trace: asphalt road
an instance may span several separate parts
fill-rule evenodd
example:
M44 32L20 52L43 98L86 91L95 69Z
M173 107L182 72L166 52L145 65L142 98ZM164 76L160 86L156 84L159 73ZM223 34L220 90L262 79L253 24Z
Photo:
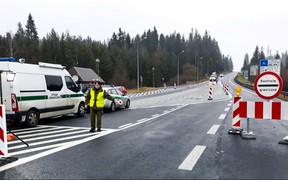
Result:
M250 119L250 130L254 132L256 136L255 140L242 139L240 135L228 134L232 121L232 111L234 91L236 85L232 80L236 73L232 73L213 86L213 100L208 100L208 83L179 87L175 90L131 98L131 107L127 109L122 109L112 113L104 113L103 118L103 132L89 133L89 113L82 118L78 118L73 116L42 121L36 129L19 129L13 131L31 146L27 147L17 140L8 143L9 154L20 159L14 162L0 166L0 179L7 179L255 179L288 179L287 145L278 144L279 140L288 135L288 121L283 121ZM243 89L241 95L245 100L254 101L261 100L253 91ZM231 96L224 93L221 83L228 83ZM242 119L240 128L247 129L247 119Z

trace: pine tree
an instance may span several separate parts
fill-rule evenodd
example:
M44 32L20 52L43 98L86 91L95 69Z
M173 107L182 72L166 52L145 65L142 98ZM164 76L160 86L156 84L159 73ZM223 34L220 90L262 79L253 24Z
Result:
M37 29L32 16L31 13L28 16L28 18L27 23L25 27L26 27L26 37L31 40L33 40L37 42L38 42L38 34Z
M27 58L27 50L26 46L25 42L26 44L25 32L23 28L21 23L19 22L17 25L18 28L16 33L15 34L14 38L16 43L16 45L15 58L19 59L20 58Z
M243 68L242 66L241 71L248 70L249 68L249 56L246 52L244 59Z
M26 60L31 63L35 63L39 62L40 54L39 45L39 41L38 36L37 29L32 16L33 15L29 14L28 17L27 23L25 27L26 27L25 34L26 39L25 43L27 48L26 50L28 54L26 55L28 56Z

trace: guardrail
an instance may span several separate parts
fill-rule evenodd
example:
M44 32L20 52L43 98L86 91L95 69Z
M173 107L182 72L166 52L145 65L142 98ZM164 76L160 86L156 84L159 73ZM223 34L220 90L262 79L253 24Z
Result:
M281 94L283 94L284 98L287 96L288 96L288 92L286 91L282 91Z
M249 89L253 90L254 92L254 86L247 84L244 83L239 81L237 78L237 75L234 79L235 82L240 85ZM284 99L287 95L288 97L288 91L281 91L281 93L284 97Z

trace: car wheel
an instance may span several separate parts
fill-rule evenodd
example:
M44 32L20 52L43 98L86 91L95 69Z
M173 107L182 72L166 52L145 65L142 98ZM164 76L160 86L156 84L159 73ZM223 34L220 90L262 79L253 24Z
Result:
M110 111L113 112L116 110L116 104L113 102L112 102L110 107Z
M82 117L85 115L85 108L84 103L80 103L78 109L77 116Z
M125 108L129 108L130 106L130 100L128 99L126 103L126 104Z
M31 111L30 109L26 115L26 119L25 121L27 126L30 127L36 127L38 124L40 116L38 111L37 113L37 111L32 109Z

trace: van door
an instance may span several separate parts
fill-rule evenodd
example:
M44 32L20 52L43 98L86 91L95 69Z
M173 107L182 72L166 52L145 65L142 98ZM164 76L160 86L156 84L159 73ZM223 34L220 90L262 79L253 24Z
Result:
M66 89L64 85L63 78L59 75L45 75L45 77L47 89L48 100L46 102L46 111L50 113L50 116L54 116L63 115L67 114L69 107L67 101Z
M85 101L84 95L80 90L74 82L72 78L69 76L65 76L65 83L67 87L67 95L69 96L68 99L68 106L73 106L73 109L70 109L70 113L76 113L78 112L78 108L80 103L81 102Z

